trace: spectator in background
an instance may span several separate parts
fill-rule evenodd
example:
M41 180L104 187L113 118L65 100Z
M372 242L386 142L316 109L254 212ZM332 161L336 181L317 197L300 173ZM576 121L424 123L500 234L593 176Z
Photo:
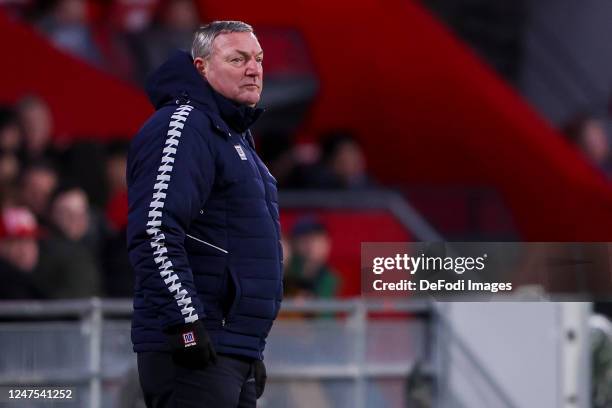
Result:
M133 50L136 54L140 67L140 78L143 82L151 72L158 67L177 49L190 49L194 30L198 27L199 21L198 10L193 0L162 0L159 4L152 27L143 33Z
M285 235L281 233L281 239L280 241L282 249L283 259L283 276L285 276L289 265L292 258L293 254L290 242L289 241Z
M279 188L288 188L292 189L326 187L330 182L330 176L323 166L319 164L321 156L320 147L315 144L305 143L295 144L293 136L287 132L269 131L258 135L256 146L262 158L277 181Z
M103 209L107 200L108 192L106 189L106 171L105 167L106 157L106 146L95 140L80 140L72 143L63 149L59 163L60 179L69 181L74 184L78 185L87 195L90 206L97 210Z
M304 217L297 221L291 232L291 257L287 262L285 274L285 283L287 296L314 298L332 298L338 293L338 279L328 263L328 259L331 248L331 242L327 230L323 224L313 217Z
M612 178L612 155L610 145L610 141L604 121L593 116L584 114L580 114L566 124L563 128L564 133L572 143L576 145L581 152L585 155L588 160L605 173L608 178Z
M28 209L20 207L8 207L3 209L0 215L0 278L3 282L0 286L0 299L32 299L41 298L42 294L35 284L33 278L34 271L39 262L38 229L35 217Z
M0 152L0 194L5 196L11 191L18 176L20 171L20 164L16 156L12 154L4 152Z
M113 23L114 27L124 32L129 32L131 33L143 31L151 22L154 16L155 10L158 5L159 0L114 0L110 7L110 18L114 20Z
M93 35L89 26L87 16L87 5L85 0L54 0L49 2L50 4L48 13L39 21L38 26L40 30L44 33L55 46L79 57L94 65L101 66L102 60L100 52L93 38Z
M20 128L15 114L12 109L0 107L0 200L4 201L7 196L14 195L13 189L17 178L20 172L20 164L18 156L21 145L21 137Z
M279 188L288 187L292 187L295 183L296 173L299 165L294 153L292 136L287 133L281 132L269 132L258 135L257 145L260 156L276 179Z
M372 188L374 184L366 171L365 158L361 147L353 136L349 132L341 131L335 131L324 135L322 145L322 157L320 163L312 169L305 179L305 186L313 188L336 189L351 189Z
M95 39L105 62L105 69L110 73L124 80L139 84L145 81L141 74L146 71L146 54L142 47L142 34L151 23L159 0L115 0L106 3L98 8L101 13L95 26Z
M126 175L127 157L128 146L126 142L118 141L109 145L107 151L106 167L105 171L106 175L106 181L109 198L106 205L106 217L110 225L114 230L119 231L124 230L127 224L127 212L128 208Z
M48 216L47 211L51 195L58 184L58 175L54 168L47 162L37 162L24 169L20 178L20 201L32 211L40 223L46 226L48 223Z
M40 267L36 277L39 285L50 298L80 298L100 295L102 284L96 250L88 235L91 229L89 208L86 194L79 187L64 187L56 190L50 206L51 220L51 227L50 236L42 242Z
M52 145L53 119L49 108L45 101L36 96L26 96L17 103L17 112L23 135L22 148L22 159L26 164L35 161L43 159L55 160L58 154Z
M353 136L347 132L337 132L328 134L324 139L323 144L323 160L328 170L332 176L332 182L336 187L350 189L371 187L372 183L370 178L366 172L365 158L361 147Z
M17 116L13 109L9 107L0 107L0 150L4 153L18 154L21 147L22 137Z
M126 174L127 155L128 145L124 142L118 141L109 145L106 163L106 181L109 197L106 207L106 218L112 230L106 241L102 258L102 264L104 272L105 292L110 297L131 297L133 293L134 272L128 259L126 233L128 208Z
M101 13L98 23L94 27L94 37L105 63L105 69L110 73L126 81L137 82L133 52L130 48L130 38L134 30L139 31L147 24L146 4L154 0L137 1L129 0L115 0L100 9Z

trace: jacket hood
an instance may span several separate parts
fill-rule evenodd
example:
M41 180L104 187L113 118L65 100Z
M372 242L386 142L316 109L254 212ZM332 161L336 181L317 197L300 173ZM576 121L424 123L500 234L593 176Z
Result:
M145 88L151 102L157 110L168 103L175 103L179 99L179 103L196 102L214 109L214 105L208 84L198 73L193 65L193 61L190 55L183 51L177 51L165 62L147 79Z

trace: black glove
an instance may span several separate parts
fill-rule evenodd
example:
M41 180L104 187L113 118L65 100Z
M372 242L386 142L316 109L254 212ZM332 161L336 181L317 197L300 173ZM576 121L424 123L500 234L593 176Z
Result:
M166 331L174 362L178 365L188 368L195 369L203 369L210 363L216 364L217 356L209 337L203 325L199 320L193 323L172 327Z
M266 370L264 363L260 360L256 360L253 364L254 364L254 373L256 392L256 398L260 398L264 391L267 377Z

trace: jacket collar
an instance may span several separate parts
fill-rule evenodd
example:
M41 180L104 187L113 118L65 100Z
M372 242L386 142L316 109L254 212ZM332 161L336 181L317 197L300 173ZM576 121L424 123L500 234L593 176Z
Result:
M253 108L246 105L238 104L226 98L217 92L207 83L206 83L212 93L217 105L220 115L229 126L240 133L244 133L254 124L264 111L262 108Z

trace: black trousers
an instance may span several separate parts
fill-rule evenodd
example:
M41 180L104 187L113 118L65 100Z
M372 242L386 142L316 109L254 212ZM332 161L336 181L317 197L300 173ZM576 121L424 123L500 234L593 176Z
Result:
M217 363L209 365L206 369L190 369L179 366L174 363L170 354L161 352L142 352L137 355L139 377L145 400L146 406L152 408L256 408L256 393L253 364L250 360L224 355L218 355Z

